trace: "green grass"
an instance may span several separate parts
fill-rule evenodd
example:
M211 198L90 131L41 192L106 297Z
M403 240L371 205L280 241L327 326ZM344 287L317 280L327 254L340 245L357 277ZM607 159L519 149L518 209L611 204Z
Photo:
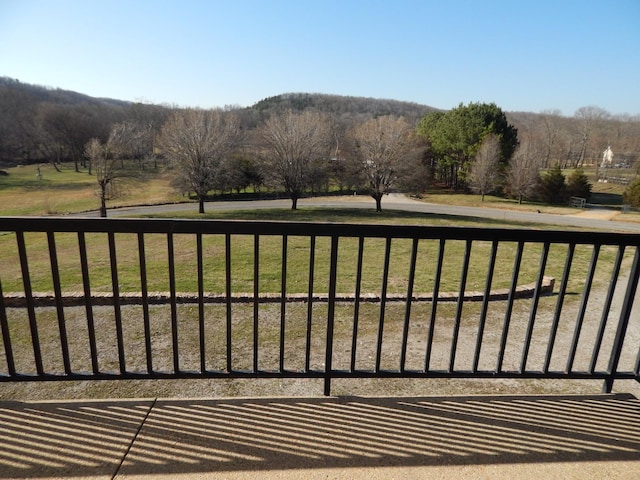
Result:
M72 164L64 164L60 173L50 165L40 165L41 178L37 180L37 165L31 165L6 169L7 175L0 175L0 216L62 214L95 210L99 208L98 188L95 176L89 175L86 169L76 172ZM117 198L106 203L108 207L174 202L184 199L170 187L170 175L164 172L150 170L144 178L123 180L119 187L121 195Z
M36 165L8 169L9 176L0 176L0 215L35 215L96 209L95 178L84 172L75 172L72 165L66 165L60 173L48 165L41 165L42 179L36 179ZM293 211L288 208L181 214L185 218L257 220L279 220L303 222L326 222L463 226L551 228L547 225L506 223L498 220L386 210L382 212L350 208L328 209L306 207ZM153 172L143 181L128 186L127 193L108 206L159 203L177 200L168 175ZM232 289L237 292L253 292L253 238L232 236ZM140 290L137 239L134 235L117 234L119 288L125 292ZM63 291L82 291L77 236L63 233L56 235ZM45 234L28 234L26 238L33 291L50 291L52 287L47 241ZM290 237L288 246L287 269L287 290L292 293L306 293L309 267L308 238ZM225 246L223 236L205 236L204 243L205 290L213 292L225 292ZM106 235L88 234L87 240L92 291L111 291L111 274ZM150 235L146 240L148 278L150 291L169 291L166 236ZM176 285L177 291L197 291L196 278L195 237L186 235L175 238ZM281 286L281 239L264 237L261 241L260 292L278 292ZM0 236L0 267L2 287L5 292L23 290L15 237L11 234ZM367 239L362 286L364 292L379 292L384 253L384 240ZM389 293L406 292L411 245L409 241L393 240ZM339 265L338 292L352 292L355 287L357 256L357 240L341 239ZM433 287L438 246L434 240L420 243L415 291L430 291ZM441 291L458 291L464 247L464 242L448 242L445 254L445 268ZM470 263L470 275L466 290L481 290L484 286L490 250L490 244L474 242ZM318 238L315 264L315 291L328 291L329 240ZM509 285L516 245L503 244L498 251L495 289ZM534 282L538 267L539 247L526 247L519 284ZM478 206L478 196L457 194L429 194L424 197L425 201ZM553 247L546 274L560 279L564 264L564 248ZM518 205L515 201L487 196L483 206L530 209L533 205ZM575 266L585 272L591 249L580 247L576 253ZM610 264L614 255L605 248L601 263ZM576 210L562 207L546 207L557 213Z
M354 224L363 223L478 226L478 219L457 219L406 212L385 212L381 215L365 211L311 209L294 212L287 209L210 213L206 218L220 218L313 221L337 221ZM231 235L232 292L254 292L253 236ZM226 292L225 235L204 235L203 241L204 277L205 291L219 293ZM176 290L186 292L197 292L196 239L194 235L179 234L174 237L175 272ZM282 280L282 238L262 236L260 240L259 288L260 292L280 292ZM309 238L290 236L287 245L287 292L306 294L310 267ZM111 273L107 234L86 234L91 287L93 292L111 292ZM169 291L168 251L166 236L155 234L144 237L149 291ZM66 292L83 291L77 238L76 234L58 233L56 239L62 288ZM124 292L140 291L137 236L132 234L116 234L119 289ZM34 291L52 291L52 283L46 234L29 233L24 236L27 246L31 282ZM385 247L385 239L366 239L363 259L362 292L380 293ZM391 242L391 260L389 270L388 293L403 293L407 291L411 240L396 239ZM22 290L22 277L14 234L0 235L2 287L5 292ZM419 244L414 292L433 292L439 244L437 240L424 240ZM337 292L352 293L356 285L358 246L358 238L340 238ZM458 292L465 249L465 241L449 241L445 247L444 268L440 291ZM483 290L491 251L490 242L473 242L466 290ZM319 237L316 242L314 270L314 292L328 292L330 239ZM505 243L499 246L493 288L506 288L510 284L517 244ZM542 248L536 245L526 245L518 284L535 282ZM563 272L566 246L552 246L545 274L560 279ZM571 288L578 288L581 274L588 268L592 248L580 245L576 250L573 267L578 282ZM613 263L614 251L604 247L599 264L607 266ZM596 278L596 283L606 281L608 272ZM481 223L493 226L505 225L491 221Z
M57 172L50 164L40 164L41 179L37 179L37 165L30 165L5 169L8 175L0 175L0 215L38 215L57 214L98 210L97 186L95 176L89 175L85 168L76 173L73 164L63 164L61 172ZM150 169L144 178L123 182L120 197L107 202L107 207L170 203L188 200L173 189L170 183L172 171L159 168L158 170ZM529 202L519 204L516 200L487 195L484 202L479 202L480 196L440 190L432 190L422 195L422 201L474 207L480 205L485 207L531 211L541 210L547 213L567 214L574 213L577 209L561 206L552 206ZM591 176L593 191L592 202L606 206L619 206L625 187L609 183L599 183L595 181L595 174L588 172ZM236 198L238 195L227 196L221 198ZM385 207L383 199L383 211Z

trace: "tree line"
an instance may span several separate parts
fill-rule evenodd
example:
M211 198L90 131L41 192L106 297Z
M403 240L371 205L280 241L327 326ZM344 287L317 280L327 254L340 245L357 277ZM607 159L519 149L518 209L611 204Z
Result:
M556 202L565 201L567 196L589 195L588 186L581 168L597 162L604 145L618 146L624 162L634 163L640 148L640 120L636 117L613 117L598 107L583 107L571 119L553 111L540 114L504 113L496 104L472 103L443 111L411 103L315 94L289 94L267 98L248 108L229 106L221 109L203 110L96 99L71 92L41 88L4 78L0 80L0 162L49 162L57 168L64 162L72 161L75 169L95 175L100 190L101 210L106 216L106 201L116 194L119 180L160 166L171 169L175 188L198 198L201 212L210 192L270 188L286 192L296 209L298 199L309 190L326 191L331 186L371 194L379 211L383 196L394 190L417 194L434 185L455 190L502 194L517 198ZM548 187L559 180L555 168L578 168L577 174L562 180L565 188Z
M113 193L119 179L140 170L160 155L172 171L174 188L186 193L193 193L199 203L199 212L204 214L205 202L212 191L267 187L285 192L291 200L291 208L296 209L299 198L311 189L327 191L332 184L369 194L376 201L376 211L381 211L383 196L395 190L418 194L438 180L451 188L476 191L482 195L500 192L520 199L535 197L551 203L562 203L570 196L588 197L591 188L581 170L566 186L559 164L541 177L541 160L518 142L517 131L506 119L504 112L494 104L472 104L450 110L426 114L416 126L402 117L387 115L345 124L326 113L312 110L294 111L290 109L270 115L252 129L244 129L238 112L231 110L180 109L174 111L154 137L147 128L127 122L114 124L106 143L94 137L85 145L85 154L100 186L101 214L106 216L106 201ZM562 188L556 184L558 172L561 176Z

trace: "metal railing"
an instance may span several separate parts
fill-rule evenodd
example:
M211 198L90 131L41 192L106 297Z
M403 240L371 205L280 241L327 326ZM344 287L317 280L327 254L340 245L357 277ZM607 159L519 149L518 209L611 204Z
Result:
M530 378L602 380L608 392L616 379L640 379L639 313L633 307L640 271L640 235L547 230L195 220L18 218L0 217L0 323L1 330L0 381L90 380L189 378L324 378L324 394L330 395L332 378Z

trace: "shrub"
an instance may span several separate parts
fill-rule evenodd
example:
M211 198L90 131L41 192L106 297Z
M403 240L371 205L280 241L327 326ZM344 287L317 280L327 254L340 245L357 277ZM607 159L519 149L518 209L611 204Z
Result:
M640 177L637 177L625 190L623 194L623 203L629 205L633 207L640 207Z
M567 179L567 192L570 197L577 197L584 198L588 201L591 194L592 186L587 177L582 169L576 169Z
M569 197L565 181L565 177L559 165L556 165L547 171L547 173L542 176L540 187L540 197L543 202L553 204L562 204L567 202Z

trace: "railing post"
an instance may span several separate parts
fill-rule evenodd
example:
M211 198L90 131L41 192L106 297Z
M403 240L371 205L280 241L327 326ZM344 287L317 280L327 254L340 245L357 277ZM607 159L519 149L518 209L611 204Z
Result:
M42 377L44 370L37 323L36 319L35 304L33 299L31 283L27 255L26 245L24 237L24 232L20 231L16 231L16 235L23 283L26 302L28 319L35 364L37 374Z
M108 234L108 242L111 271L111 278L113 297L114 315L115 319L119 369L121 375L126 372L126 364L124 344L124 333L120 300L120 293L116 244L115 237L115 232L111 231Z
M640 274L640 247L636 247L636 250L632 267L630 271L627 287L620 314L620 318L618 325L607 372L609 376L604 380L603 393L611 393L616 375L629 321L631 316L635 294L638 286Z
M67 338L66 323L64 317L64 310L62 302L62 294L56 247L54 231L48 231L47 235L52 276L56 308L63 361L65 374L70 374L71 372L68 337Z
M324 396L330 396L332 372L333 338L336 295L337 260L338 256L338 236L334 235L331 239L330 266L329 277L328 308L325 367L324 390Z
M85 306L85 312L87 323L92 369L94 375L99 373L98 355L96 333L92 304L92 298L88 263L88 259L85 233L82 231L78 231L78 244L81 270L83 283L83 287Z
M151 373L153 370L152 351L152 337L150 321L150 316L148 290L148 286L146 262L145 244L144 235L142 232L138 232L138 249L140 276L141 293L142 299L143 321L145 336L145 352L147 373Z
M0 332L2 336L5 355L6 359L8 374L12 377L16 375L15 365L14 361L13 352L10 336L8 321L2 288L2 284L0 280Z

